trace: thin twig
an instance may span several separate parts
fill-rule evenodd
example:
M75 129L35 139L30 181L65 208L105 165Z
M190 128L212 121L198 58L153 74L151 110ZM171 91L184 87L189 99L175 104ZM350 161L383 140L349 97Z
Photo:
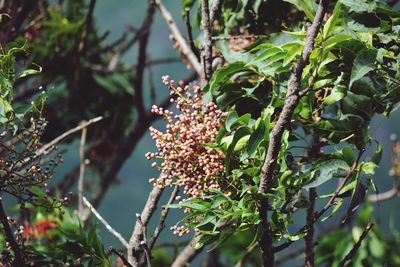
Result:
M361 235L359 239L354 245L353 247L345 257L338 265L338 267L342 267L345 266L346 262L352 259L356 254L362 242L366 237L373 226L373 223L369 221L366 227Z
M306 247L305 251L306 255L305 260L305 266L308 267L313 267L314 265L314 259L315 255L314 250L314 222L315 224L314 215L315 202L317 195L316 188L314 187L315 188L310 188L309 193L309 197L310 205L308 209L307 210L307 233L304 239L305 239Z
M67 131L55 138L51 141L39 149L35 152L34 156L25 158L21 163L21 166L16 166L16 168L21 168L25 166L25 165L43 155L47 155L48 154L52 151L54 150L56 144L57 144L67 137L77 132L83 130L81 129L86 128L90 125L99 121L103 119L103 118L104 117L100 116L87 121L85 121L79 125Z
M127 267L132 267L132 266L127 260L121 252L117 251L114 247L110 247L109 250L112 254L113 253L119 257L124 265Z
M2 226L3 224L3 229L5 236L6 241L8 242L14 254L13 266L26 266L25 262L23 258L21 250L13 234L9 224L8 221L7 216L4 209L2 201L2 199L0 196L0 219Z
M135 71L135 75L133 85L134 83L135 92L134 96L135 102L135 106L138 112L140 120L144 120L147 114L145 109L143 95L143 80L146 62L147 60L147 50L148 42L150 34L150 29L153 23L153 19L155 11L155 4L154 0L149 0L146 17L143 23L142 31L142 35L139 41L138 54L138 59Z
M191 22L190 17L190 10L188 7L186 10L186 14L185 19L188 36L188 40L190 45L190 47L192 51L196 56L198 61L200 60L200 56L199 52L194 43L194 39L193 38Z
M82 33L82 37L80 42L78 46L78 52L84 52L87 46L87 43L88 37L92 28L93 14L96 2L96 0L91 0L89 4L89 9L88 13L86 17L86 26L84 32Z
M151 251L148 247L147 236L147 228L145 224L141 221L141 216L138 212L138 214L136 214L137 220L138 225L141 227L143 240L140 243L141 247L142 246L145 253L147 264L148 267L151 267Z
M260 181L258 193L262 194L269 193L272 187L274 170L276 165L280 149L282 137L283 133L290 123L292 115L300 100L301 84L301 80L304 68L308 64L310 55L314 47L314 41L318 33L326 11L327 0L320 0L316 14L313 22L308 28L304 47L302 54L297 63L292 69L292 71L288 85L287 91L283 108L273 129L272 129L266 157L260 173ZM261 198L258 204L258 208L263 227L263 231L259 240L260 246L262 252L263 264L265 266L274 267L274 257L273 240L271 236L269 223L267 222L268 214L268 208L269 204L267 198Z
M336 198L337 198L349 179L353 174L356 170L358 166L362 155L365 150L361 150L360 152L359 150L358 156L351 169L350 170L342 180L330 199L327 203L319 212L315 214L314 218L314 222L318 221L327 210L332 207L335 203ZM276 247L273 248L274 252L278 252L290 246L294 241L288 240L288 241ZM297 234L301 233L307 230L307 225L306 225L301 228L301 229L297 231Z
M368 195L368 201L371 202L375 203L376 202L380 202L389 200L399 195L399 192L395 184L391 189L385 192L377 194L374 194Z
M156 242L158 237L162 231L165 227L165 221L168 215L170 209L168 206L172 204L174 202L177 195L179 191L179 187L177 185L173 190L167 203L165 207L163 207L163 208L160 215L159 223L155 230L148 246L150 250L152 249Z
M86 197L83 196L82 200L83 200L84 205L92 212L105 227L109 232L119 240L124 247L128 249L129 245L127 241L123 238L121 234L111 227L109 223L101 216L86 198Z
M70 135L82 130L83 128L87 128L90 125L99 121L103 119L103 118L104 117L100 116L83 122L81 124L65 132L59 136L55 138L47 144L43 146L43 147L36 151L35 156L36 157L40 156L41 155L46 155L51 151L54 146Z
M143 234L142 225L147 226L157 207L160 198L164 190L165 189L154 186L152 190L149 195L146 203L140 216L140 223L136 223L133 231L129 241L128 252L128 261L135 267L139 265L140 249L140 243L143 238ZM165 177L162 173L160 177Z
M177 257L171 265L171 267L185 267L203 250L201 249L196 249L195 245L196 245L198 239L197 237L193 237L193 238L185 247Z
M226 35L222 36L213 36L212 39L213 41L224 40L244 39L258 39L263 38L269 36L267 35Z
M83 128L82 130L80 144L79 150L80 160L80 166L78 184L78 216L82 221L83 219L84 214L83 199L83 185L85 169L85 145L87 132L87 128Z
M166 21L169 28L175 39L178 43L182 50L182 52L186 57L193 67L196 72L200 77L204 76L202 67L196 56L189 47L177 26L170 13L165 7L162 3L161 0L155 0L156 3L162 15Z

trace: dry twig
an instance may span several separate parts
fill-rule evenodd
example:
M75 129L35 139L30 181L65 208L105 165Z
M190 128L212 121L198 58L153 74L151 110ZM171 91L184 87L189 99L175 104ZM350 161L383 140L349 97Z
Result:
M111 226L97 211L85 197L84 198L84 195L82 199L84 204L97 218L106 228L110 233L118 239L125 248L128 248L129 246L128 242L123 238L121 234L111 227Z
M373 226L373 222L369 222L361 235L359 239L354 245L353 247L345 257L338 265L338 267L341 267L345 266L346 262L347 262L353 258L357 252L362 242L366 237Z
M161 0L155 0L156 4L158 7L162 15L166 21L169 28L175 39L178 43L180 46L182 50L182 52L186 57L196 72L200 77L204 77L203 70L203 69L196 56L192 51L178 28L172 16L162 3Z
M79 152L80 156L80 166L78 184L78 216L82 221L84 216L83 197L83 184L85 169L85 165L84 150L86 139L87 132L87 128L83 128L81 136Z

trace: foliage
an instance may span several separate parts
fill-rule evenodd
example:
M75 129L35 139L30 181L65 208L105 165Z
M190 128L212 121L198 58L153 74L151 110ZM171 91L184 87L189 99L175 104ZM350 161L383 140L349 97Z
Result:
M274 173L273 186L269 194L257 194L261 167L264 161L271 131L283 107L292 65L296 63L302 52L306 35L305 27L275 33L256 41L240 51L233 51L229 41L218 41L218 51L227 62L224 66L216 70L205 89L207 101L212 101L229 114L212 147L220 149L225 155L225 181L235 189L227 191L215 190L204 191L201 196L169 207L183 208L191 212L181 220L195 229L200 236L197 246L211 245L210 249L216 248L233 234L245 231L253 233L248 240L249 246L258 239L260 220L259 215L256 211L259 198L270 199L270 221L274 242L295 241L307 234L306 228L295 234L289 231L294 215L310 206L306 193L312 188L319 188L324 184L347 176L348 183L338 194L339 199L330 214L321 220L326 220L342 209L349 216L361 202L373 180L374 170L379 163L381 152L379 143L372 158L361 157L365 149L374 149L375 143L369 132L370 121L377 114L389 115L399 102L399 65L399 13L381 2L368 2L338 1L332 9L315 41L315 48L301 78L301 85L305 93L294 113L289 128L283 135L278 158L278 167ZM246 26L252 27L240 11L230 13L233 0L223 4L218 32L231 33ZM301 1L287 1L306 14L309 20L313 19L316 9L316 5ZM243 11L251 4L256 11L262 1L246 1L234 6ZM318 197L322 199L335 195L332 193ZM312 155L312 149L316 147L319 153ZM349 199L349 205L344 207L345 199Z

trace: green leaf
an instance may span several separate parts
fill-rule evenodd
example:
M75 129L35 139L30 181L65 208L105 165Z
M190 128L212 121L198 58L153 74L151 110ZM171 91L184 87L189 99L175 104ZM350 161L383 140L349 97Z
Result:
M336 80L334 84L334 86L329 96L326 97L323 102L324 105L329 105L334 103L340 100L345 97L346 93L346 87L341 84L343 82L344 78L344 74L342 73Z
M215 71L211 78L209 84L205 90L206 91L208 90L212 92L212 93L218 91L224 83L228 81L234 74L248 70L243 62L235 62L225 67L221 68Z
M289 46L285 46L287 47L281 46L287 51L286 55L283 60L283 66L286 66L290 64L296 57L301 55L303 48L303 44L299 43L295 42L297 43L290 43L293 45Z
M38 68L38 70L32 69L28 69L23 71L19 74L17 75L17 79L23 78L28 76L35 75L41 73L42 69L42 67L39 67L41 66L35 64Z
M241 160L245 160L246 159L253 156L257 150L257 149L263 140L264 140L265 134L266 129L264 124L262 123L261 122L258 128L252 133L248 141L248 145L246 151L241 158Z
M371 158L371 162L375 163L376 165L380 163L382 156L382 146L378 141L374 140L377 144L377 147L375 152Z
M341 2L337 2L331 16L330 17L326 22L323 28L323 38L326 39L334 29L336 25L337 22L343 22L343 19L339 19L342 17L342 5L339 3Z
M321 222L323 222L328 219L336 213L342 205L344 201L343 197L342 199L341 197L336 203L333 209L332 210L331 214L330 214L327 216L321 219Z
M186 17L186 10L188 10L192 9L193 6L196 1L194 0L182 0L182 17Z
M239 128L238 129L234 134L232 140L228 146L227 151L225 157L225 161L226 175L229 175L230 167L230 160L231 154L233 151L238 141L242 138L247 135L250 135L251 133L248 127L244 126L243 126Z
M359 13L366 12L371 13L375 10L377 6L375 1L373 0L339 0L339 2L348 7L352 11Z
M230 113L227 118L225 124L225 128L228 132L230 131L232 126L239 118L239 117L236 111L234 111Z
M377 54L377 50L373 49L368 49L360 52L355 59L353 65L351 72L350 82L349 87L351 88L352 84L356 81L360 79L370 72L376 68L375 63L374 65L376 58Z
M247 113L239 117L238 116L235 110L229 114L229 115L226 122L225 127L228 132L235 128L235 126L240 125L247 125L249 122L251 118L251 114L249 113Z
M310 21L313 21L317 8L317 4L316 6L315 1L305 0L285 0L283 1L288 2L294 5L300 10L304 12Z
M350 165L351 165L355 162L356 158L356 156L353 150L350 146L346 146L344 147L343 147L341 152L344 160Z
M332 159L334 160L328 160L316 165L315 167L318 171L319 169L319 174L317 176L314 180L314 181L304 187L304 189L308 189L313 187L317 187L328 181L333 178L334 175L341 171L349 172L350 171L350 167L349 166L345 161L337 159Z
M366 162L361 165L361 171L370 176L370 175L374 175L375 173L375 169L378 168L378 164L377 166L374 162Z

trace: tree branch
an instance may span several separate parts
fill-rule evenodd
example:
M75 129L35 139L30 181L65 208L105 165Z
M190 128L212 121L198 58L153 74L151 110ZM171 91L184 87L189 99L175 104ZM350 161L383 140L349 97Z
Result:
M156 242L158 237L161 233L162 231L165 227L165 221L168 215L169 211L170 210L168 206L172 204L174 202L177 195L179 191L179 187L177 185L173 190L168 201L165 208L164 206L163 208L160 215L159 223L155 230L148 246L151 251Z
M391 189L385 192L377 194L374 194L368 195L368 201L371 202L375 203L376 202L380 202L389 200L399 195L399 192L395 184Z
M297 63L293 68L291 74L283 108L274 127L271 132L267 154L261 170L258 193L263 194L270 192L272 187L274 170L279 153L283 133L288 126L295 108L296 108L300 99L301 85L301 79L304 68L308 64L310 55L314 47L314 41L318 33L326 11L325 10L327 4L325 0L320 0L316 14L312 25L308 27L304 48L302 54ZM259 241L262 253L263 262L264 266L274 267L274 259L273 240L270 231L270 227L267 221L268 205L268 199L264 198L258 202L258 207L263 227L263 232Z
M344 177L335 191L332 196L327 203L319 212L314 215L314 223L320 219L325 212L335 204L335 201L339 194L346 184L348 180L352 175L357 168L358 165L364 150L360 150L362 151L359 151L358 156L352 167L345 177ZM276 247L273 248L274 252L278 252L286 248L291 245L294 241L288 240L288 241ZM298 234L308 229L306 225L301 228L301 229L297 231L297 235Z
M155 11L155 4L154 0L149 0L148 8L146 17L143 23L141 30L141 37L139 42L138 55L138 61L136 66L134 82L134 86L135 92L134 96L135 100L135 106L138 111L139 116L139 120L145 120L145 117L147 114L145 110L143 96L143 77L146 64L146 54L147 46L150 34L150 29L153 22L153 18Z
M361 235L359 239L354 245L353 247L345 257L338 265L338 267L342 267L345 266L346 262L352 259L356 254L362 242L366 237L373 226L373 222L369 222Z
M78 46L78 51L79 53L83 53L84 52L87 45L86 45L89 34L92 28L93 14L96 2L96 0L91 0L89 4L89 9L88 13L86 17L86 26L84 32L82 33L82 37L80 42Z
M91 204L84 196L82 199L84 204L98 219L112 235L116 237L121 243L125 248L128 248L129 246L128 242L123 238L121 234L111 227L111 226L96 210Z
M210 16L209 5L209 1L207 0L202 0L202 18L201 22L203 31L204 39L204 44L202 50L203 53L202 58L204 73L205 80L207 81L211 78L212 72L212 34Z
M217 18L217 17L220 13L223 1L221 0L214 0L213 4L210 11L210 19L211 25Z
M122 253L116 250L115 248L111 247L109 248L109 252L113 253L119 257L123 264L127 267L132 267L132 266L127 260Z
M162 15L166 21L168 26L176 41L177 41L181 48L183 53L191 64L196 72L199 76L199 77L203 77L204 76L203 71L203 69L196 56L191 50L181 33L172 17L172 16L162 3L161 0L155 0L156 4L158 7Z
M87 128L83 128L82 131L81 137L79 150L80 158L80 167L79 171L78 188L78 216L82 221L84 217L83 196L83 185L85 169L85 149L84 151L85 145L87 132Z
M186 10L186 16L185 18L187 31L189 43L192 51L196 56L198 61L200 60L200 57L199 52L194 43L192 32L192 29L190 17L190 10L188 7Z
M143 234L142 225L147 226L152 216L157 208L158 203L161 196L165 188L160 188L155 186L150 193L147 200L142 212L139 217L141 223L136 223L133 231L129 241L128 250L128 262L135 267L139 266L140 254L140 243L143 238ZM161 174L162 178L165 175Z
M314 210L315 206L315 202L317 195L316 188L310 188L309 193L309 197L310 205L308 209L307 210L307 233L305 237L306 248L305 251L306 252L305 265L307 267L313 267L314 265L314 255L315 257L314 248L314 224L315 220L314 219L315 212Z
M203 250L201 249L196 249L195 246L197 242L197 237L194 237L186 246L177 257L172 264L171 267L185 267Z
M48 143L38 150L37 150L35 154L35 158L41 155L47 155L51 151L54 146L70 135L82 130L82 129L86 128L90 125L99 121L103 119L103 118L104 117L100 116L83 122L81 124L65 132Z
M3 224L3 229L6 239L5 237L6 240L9 244L14 254L13 266L22 266L20 267L26 266L25 262L23 258L22 252L13 234L9 224L8 219L3 206L2 199L0 196L0 219L2 226Z

